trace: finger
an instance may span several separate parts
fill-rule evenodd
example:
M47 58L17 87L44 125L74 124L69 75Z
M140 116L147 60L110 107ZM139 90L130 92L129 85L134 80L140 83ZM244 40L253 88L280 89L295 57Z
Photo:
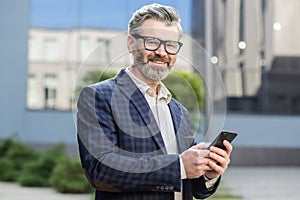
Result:
M191 154L192 155L195 157L201 157L202 158L207 156L207 154L211 151L207 150L195 149L191 148L190 150L189 148L189 151Z
M209 157L214 161L220 165L224 166L228 165L227 164L228 157L226 156L222 156L218 154L211 152L210 151Z
M200 159L203 159L209 157L209 155L210 151L208 150L195 150L196 152L196 157Z
M217 154L223 157L224 157L228 156L227 152L224 150L220 148L216 147L211 147L210 150L210 152Z
M233 148L233 146L226 140L224 140L223 143L226 148L226 152L229 154L232 152Z
M224 173L226 168L226 167L221 166L223 165L219 165L215 162L211 161L207 164L211 167L212 171L213 170L218 174L220 175Z
M198 174L202 172L202 173L208 171L212 171L213 170L210 165L204 165L200 166L197 166L194 168L196 173L198 173Z
M193 149L197 149L202 150L200 149L205 149L205 144L204 143L201 143L197 144L192 147Z
M200 158L195 160L194 165L201 166L206 166L204 165L208 166L208 164L211 159L205 158Z

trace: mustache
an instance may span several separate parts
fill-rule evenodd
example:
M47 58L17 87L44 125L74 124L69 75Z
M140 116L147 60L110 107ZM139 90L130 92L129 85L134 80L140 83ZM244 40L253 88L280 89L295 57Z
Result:
M155 55L153 56L149 56L147 60L147 64L148 63L150 62L148 61L157 62L157 61L167 63L169 66L170 61L171 60L166 57L162 57Z

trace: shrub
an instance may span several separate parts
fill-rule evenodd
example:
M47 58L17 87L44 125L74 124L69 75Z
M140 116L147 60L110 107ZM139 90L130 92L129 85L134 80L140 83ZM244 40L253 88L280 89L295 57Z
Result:
M0 171L0 175L1 173L0 179L4 181L15 181L19 178L20 172L26 164L26 163L37 159L38 154L31 148L24 145L17 141L10 138L7 139L3 140L2 140L0 144L1 160Z
M4 139L0 140L0 158L3 158L7 156L7 153L12 146L16 143L12 138L6 138L8 139Z
M178 71L170 74L169 75L163 82L167 87L171 93L173 97L184 105L189 111L189 112L194 113L199 112L199 109L202 109L204 106L204 93L203 82L199 75L195 73L191 72L182 72Z
M18 181L22 186L37 187L44 187L49 186L49 182L47 178L47 176L39 175L37 174L41 174L43 170L41 167L40 163L32 162L29 163L28 162L22 171L18 179Z
M38 156L38 153L32 148L28 147L24 145L19 142L15 142L8 151L6 156L7 158L12 160L14 165L14 169L18 171L19 172L21 171L25 163L36 160Z
M37 186L41 187L46 186L51 186L59 192L68 193L88 193L92 191L82 172L81 165L78 160L72 160L64 154L65 147L63 144L59 144L47 150L40 153L36 152L33 148L28 147L15 140L9 138L0 141L0 181L18 181L23 186Z
M16 170L15 171L13 163L10 159L3 157L0 160L0 181L15 181L18 174Z
M81 165L79 161L77 160L72 160L66 157L62 158L61 158L56 166L53 171L50 181L51 186L57 190L58 191L64 193L89 193L93 190L92 189L88 183L82 171Z
M14 145L15 141L13 139L9 138L8 139L4 139L0 140L0 180L3 181L15 181L16 177L17 177L17 173L14 169L14 167L13 162L9 159L7 158L7 154L10 148Z
M97 69L93 70L90 70L85 73L81 81L80 85L77 86L75 90L75 97L79 97L77 96L79 95L81 90L84 86L88 85L102 81L106 80L115 76L116 74L116 72L110 71L104 71Z
M18 182L23 186L31 186L42 187L49 186L50 184L49 180L51 176L52 172L56 165L60 157L64 156L64 149L65 149L63 144L59 144L41 153L39 157L36 161L27 163L24 167L19 177Z

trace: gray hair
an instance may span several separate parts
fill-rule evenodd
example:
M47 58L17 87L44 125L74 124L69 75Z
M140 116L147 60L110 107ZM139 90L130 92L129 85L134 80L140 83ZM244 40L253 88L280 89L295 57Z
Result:
M182 34L182 28L180 22L180 18L179 14L176 9L170 6L166 6L154 3L149 5L144 6L135 12L129 22L128 27L128 33L131 34L135 34L138 29L146 20L151 19L161 22L165 22L166 25L177 25L178 31L181 36Z

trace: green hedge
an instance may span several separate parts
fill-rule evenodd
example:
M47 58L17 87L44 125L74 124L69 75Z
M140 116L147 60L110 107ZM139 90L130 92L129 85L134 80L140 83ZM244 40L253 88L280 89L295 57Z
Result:
M37 160L29 162L25 164L18 180L19 183L23 186L39 186L41 187L50 186L50 184L49 180L52 174L52 172L54 168L58 163L59 158L65 155L64 154L65 147L63 144L59 144L39 154L39 156Z
M18 177L18 173L14 168L13 162L8 158L4 157L1 157L0 160L0 181L16 181L17 177Z
M199 75L197 73L191 72L187 72L178 71L171 73L163 82L167 87L170 91L173 97L180 102L192 113L196 113L204 107L204 93L203 82Z
M53 173L50 179L51 186L57 190L58 191L64 193L88 193L92 192L92 188L90 186L87 182L83 174L80 162L76 160L71 160L65 157L60 159L58 163L55 167L53 171Z
M64 154L65 148L65 144L59 144L49 149L42 152L38 152L16 140L10 138L0 140L0 181L17 181L21 186L38 187L43 187L50 186L60 192L69 193L88 193L92 191L82 171L79 159L71 159Z
M0 150L1 154L0 163L0 180L5 181L17 181L24 166L27 162L31 162L36 160L38 158L38 154L34 149L21 144L21 143L10 138L8 139L2 140L0 143Z

